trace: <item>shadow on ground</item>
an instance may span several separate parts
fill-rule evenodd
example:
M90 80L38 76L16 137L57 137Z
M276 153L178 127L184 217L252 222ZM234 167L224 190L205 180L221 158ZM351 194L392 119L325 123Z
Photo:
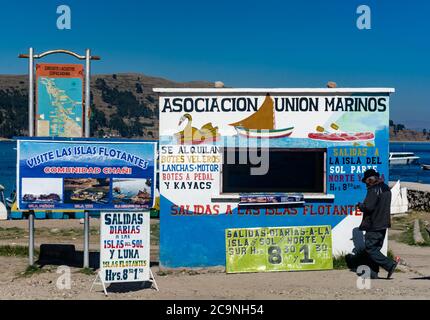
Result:
M82 268L83 266L83 251L76 251L75 246L70 244L41 244L40 249L39 260L35 262L42 267L46 265L66 265L71 267ZM100 264L100 252L90 252L89 257L89 267L95 270L99 268ZM151 261L150 265L151 267L160 265L158 261Z
M106 289L108 293L123 293L139 291L143 289L149 289L152 287L152 283L148 281L144 282L139 282L119 283L113 283L109 285Z
M83 251L76 251L75 246L70 244L42 244L40 247L40 252L38 261L35 262L42 267L46 265L66 265L71 267L82 268L83 266ZM89 267L93 269L98 269L100 262L100 256L99 252L89 252Z
M419 277L411 278L411 280L430 280L430 276L427 276L423 277Z

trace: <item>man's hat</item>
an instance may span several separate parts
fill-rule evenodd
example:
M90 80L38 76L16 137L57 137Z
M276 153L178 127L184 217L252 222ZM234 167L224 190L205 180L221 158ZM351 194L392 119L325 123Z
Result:
M367 170L366 170L363 177L361 181L364 183L365 183L366 179L373 176L379 177L381 175L373 169L369 169Z

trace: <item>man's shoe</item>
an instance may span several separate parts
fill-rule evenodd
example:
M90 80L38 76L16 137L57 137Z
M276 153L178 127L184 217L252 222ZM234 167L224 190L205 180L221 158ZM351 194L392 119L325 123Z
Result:
M370 279L381 279L378 275L379 270L378 272L373 270L369 268L368 270L370 271ZM356 273L358 277L362 277L369 276L369 274L365 275L366 271L365 271L360 274L358 272Z
M401 258L397 257L396 258L394 261L394 263L390 270L388 272L387 279L390 279L395 270L399 263L400 259Z

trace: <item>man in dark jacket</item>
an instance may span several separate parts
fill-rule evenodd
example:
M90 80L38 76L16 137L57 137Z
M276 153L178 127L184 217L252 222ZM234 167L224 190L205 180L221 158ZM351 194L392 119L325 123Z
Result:
M379 176L379 173L373 169L369 169L364 174L362 181L367 187L367 193L364 202L357 205L364 215L359 229L365 231L365 249L369 262L369 266L374 273L373 277L377 277L380 266L388 272L387 280L391 277L397 266L398 262L387 257L380 252L383 245L386 234L386 230L391 227L391 218L390 214L391 198L391 193L390 189Z

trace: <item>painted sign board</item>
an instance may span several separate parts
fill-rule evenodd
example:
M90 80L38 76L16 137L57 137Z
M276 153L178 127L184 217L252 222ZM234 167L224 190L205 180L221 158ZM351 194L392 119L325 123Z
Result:
M160 264L167 267L225 266L225 230L239 228L314 226L332 226L332 255L346 254L362 247L363 241L358 228L363 214L356 210L356 204L364 199L366 188L361 179L365 170L374 167L387 181L389 148L389 110L390 94L395 90L388 88L332 88L310 89L270 88L253 89L245 88L200 89L155 89L159 94L160 213ZM301 193L304 197L305 205L249 208L239 206L240 196L248 192ZM268 169L255 175L251 170Z
M102 281L106 283L144 281L150 281L150 222L149 211L144 212L101 212L100 241L100 269Z
M83 84L84 70L83 65L77 64L36 64L36 136L43 137L51 136L56 137L83 137L83 118L84 114L83 109Z
M156 148L156 142L138 141L124 141L88 139L70 139L60 138L47 140L42 138L25 138L17 140L17 189L18 205L20 210L56 210L69 209L92 210L149 210L153 205L155 178L154 163Z
M315 270L327 270L333 268L331 231L331 226L305 226L301 227L291 227L227 229L225 234L226 248L226 273L255 272L286 271Z

